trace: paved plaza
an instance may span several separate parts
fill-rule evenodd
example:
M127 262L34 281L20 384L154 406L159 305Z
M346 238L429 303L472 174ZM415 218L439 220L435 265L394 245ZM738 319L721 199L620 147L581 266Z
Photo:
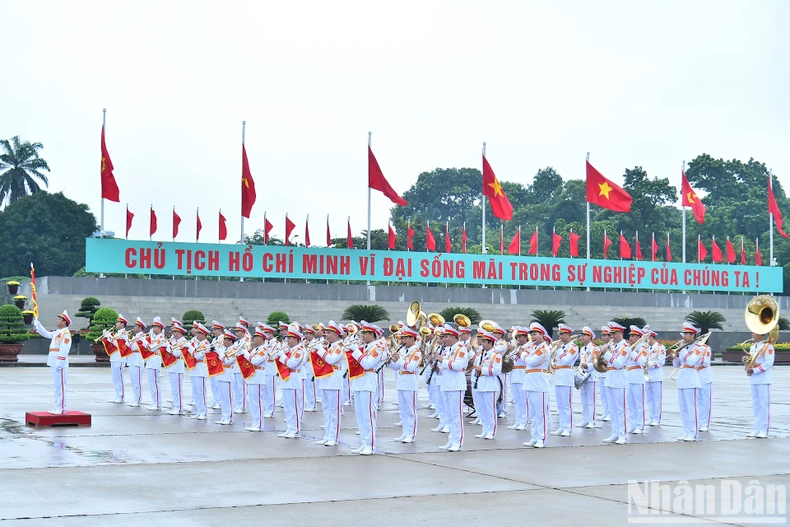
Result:
M748 382L741 366L715 367L713 426L697 443L674 442L681 433L674 382L665 381L663 425L642 436L631 435L626 446L600 444L609 434L607 423L599 430L574 429L570 438L551 437L543 450L523 448L527 433L507 429L514 413L500 421L495 441L474 438L480 429L466 424L463 452L455 453L438 451L447 435L430 431L438 421L427 418L428 410L420 410L418 440L408 445L390 440L400 435L393 375L388 371L384 406L379 414L377 445L381 455L362 457L350 452L359 444L353 410L344 409L340 447L323 447L314 443L323 436L321 412L305 413L303 438L292 440L278 438L275 432L285 430L282 408L269 420L263 433L248 433L249 414L240 415L233 426L216 425L217 412L202 421L106 402L113 396L109 368L72 366L69 375L67 407L94 415L91 428L33 428L24 425L25 411L45 411L52 407L50 373L46 367L0 367L0 522L1 526L161 525L498 525L623 525L648 520L652 523L754 525L765 517L734 514L704 521L710 513L689 511L677 504L653 501L645 514L638 515L633 502L629 508L629 481L703 484L718 489L723 481L746 488L755 479L761 485L790 485L790 367L775 369L769 439L747 440L752 418ZM578 391L574 391L574 423L580 422ZM785 513L772 517L773 524L788 522ZM164 392L169 394L168 375L162 375ZM420 390L420 407L428 400L424 390ZM786 511L786 501L777 510Z

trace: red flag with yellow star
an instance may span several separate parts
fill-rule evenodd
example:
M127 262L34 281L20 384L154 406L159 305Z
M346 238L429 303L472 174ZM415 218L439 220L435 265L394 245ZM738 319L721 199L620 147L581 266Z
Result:
M483 155L483 180L482 191L483 195L489 198L494 216L502 220L508 221L512 219L513 212L513 208L487 160Z
M250 219L251 210L256 200L256 193L254 181L252 177L244 143L242 146L242 171L241 190L242 204L241 208L243 217Z
M698 223L703 224L706 211L706 209L704 205L690 185L686 177L684 172L682 172L682 206L691 208Z
M630 212L631 208L632 200L631 196L619 186L605 177L599 172L588 162L586 162L586 196L588 202L616 212Z
M110 201L116 202L120 202L119 193L119 189L113 174L114 167L110 158L105 142L105 134L103 125L101 136L101 153L102 157L101 162L101 197Z

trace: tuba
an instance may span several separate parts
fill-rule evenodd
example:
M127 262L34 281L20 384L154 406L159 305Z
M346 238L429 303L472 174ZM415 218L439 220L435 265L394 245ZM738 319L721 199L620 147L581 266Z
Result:
M766 343L773 344L778 341L779 333L778 326L780 310L777 301L771 295L760 295L751 300L747 305L745 312L745 322L750 331L756 334L767 335ZM757 359L763 351L763 346L761 349L752 353L743 350L747 355L744 357L745 369L753 368Z

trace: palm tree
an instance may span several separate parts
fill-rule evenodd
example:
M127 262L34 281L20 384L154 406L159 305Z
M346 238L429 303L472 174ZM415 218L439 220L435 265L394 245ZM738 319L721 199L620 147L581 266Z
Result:
M44 147L41 143L20 142L19 136L15 136L9 140L0 140L0 146L3 152L0 156L0 204L12 203L20 198L40 191L41 189L35 178L43 182L44 186L48 186L48 178L40 171L45 170L50 171L47 163L44 159L39 157L38 151Z
M716 329L723 330L722 323L727 321L721 313L713 311L693 311L686 316L686 319L700 329L700 335L708 333L710 329Z
M565 312L561 310L536 310L531 313L533 323L534 322L539 322L549 333L550 338L553 334L554 327L557 327L559 323L565 323L564 316L565 316Z

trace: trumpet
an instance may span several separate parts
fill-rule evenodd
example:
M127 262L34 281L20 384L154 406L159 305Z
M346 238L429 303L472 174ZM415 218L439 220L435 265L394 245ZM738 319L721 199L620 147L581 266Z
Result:
M673 345L672 354L673 361L677 356L678 351L685 347L691 346L695 346L700 344L704 345L707 341L711 335L711 331L705 334L698 337L691 342L687 342L682 339ZM674 368L669 377L674 381L678 380L680 368Z
M107 329L104 329L101 336L100 336L93 340L94 344L99 342L106 337L112 339L114 335L112 334L114 333Z

